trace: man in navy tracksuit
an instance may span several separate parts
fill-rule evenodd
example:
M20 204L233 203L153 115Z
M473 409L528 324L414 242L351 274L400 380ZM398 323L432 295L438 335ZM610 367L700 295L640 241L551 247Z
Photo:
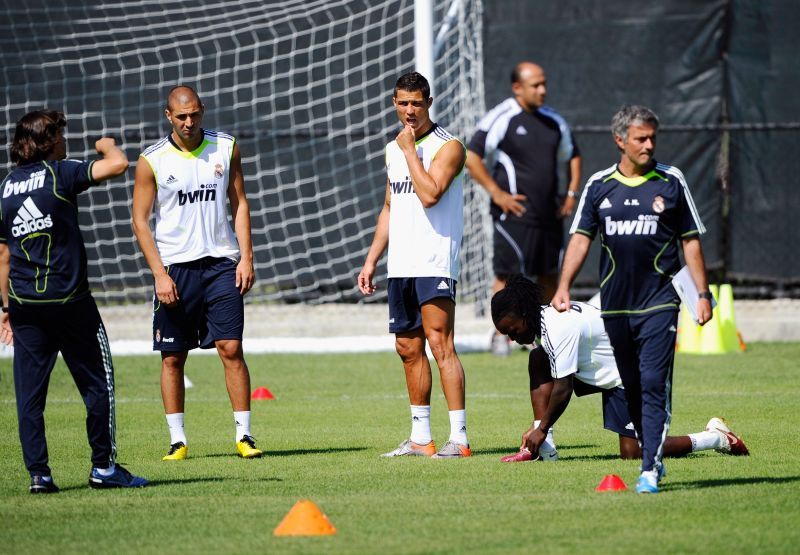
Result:
M26 114L17 124L10 157L18 166L0 183L0 290L3 306L0 322L0 341L14 345L13 368L21 444L25 464L31 476L30 493L54 493L59 491L51 476L45 435L44 412L49 381L57 356L61 352L87 408L86 429L93 456L88 485L96 488L145 486L148 482L116 464L114 379L112 361L106 333L88 284L86 253L78 224L77 195L104 180L124 173L128 166L127 158L110 137L96 141L96 151L104 157L96 161L65 160L66 149L63 131L67 121L62 112L42 110Z
M696 309L699 324L705 324L712 316L705 266L699 235L705 231L683 175L676 167L656 162L654 155L658 118L650 109L640 106L624 106L612 119L612 132L621 156L619 163L592 176L585 187L570 232L572 236L565 255L560 283L551 303L556 310L563 311L570 307L569 287L584 261L593 238L599 232L602 245L599 276L601 289L602 316L624 387L629 411L642 451L642 472L635 490L640 493L656 493L663 471L662 458L671 418L671 388L679 299L670 279L680 269L679 244L700 296Z

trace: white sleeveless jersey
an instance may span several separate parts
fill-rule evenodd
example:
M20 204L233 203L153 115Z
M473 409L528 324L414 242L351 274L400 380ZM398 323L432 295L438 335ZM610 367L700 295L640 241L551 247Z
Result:
M606 390L622 385L610 341L605 331L599 308L585 303L574 302L571 310L562 313L549 306L543 309L541 315L541 343L550 359L551 373L554 378L562 378L572 374L580 381Z
M239 257L238 243L228 219L227 194L230 175L230 166L235 140L231 135L205 129L203 140L198 148L191 152L180 151L167 137L145 150L142 155L152 168L157 188L154 210L155 214L155 242L164 265L197 260L206 257L223 257L235 259Z
M460 252L463 230L463 166L437 204L429 208L424 207L415 192L406 160L395 140L386 146L386 164L391 197L387 269L389 278L408 277L446 277L457 280L459 274ZM417 153L427 171L438 151L448 142L459 140L435 124L429 132L416 141Z

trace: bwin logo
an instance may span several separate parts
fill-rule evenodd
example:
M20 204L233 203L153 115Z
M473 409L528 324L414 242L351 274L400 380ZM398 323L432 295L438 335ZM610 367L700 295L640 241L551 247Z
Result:
M216 197L216 190L209 188L191 191L185 193L181 190L178 191L178 201L180 206L185 205L187 201L191 204L197 202L215 201Z
M639 220L621 220L615 221L608 217L605 218L605 231L607 236L616 235L654 235L657 230L658 216L653 216L639 215Z
M23 203L12 222L12 236L16 237L53 227L52 219L50 215L44 216L35 204L30 196Z
M390 182L392 194L397 194L414 193L414 189L413 184L409 176L406 180L397 182Z
M3 190L3 197L6 198L14 194L19 194L28 193L36 189L42 188L44 184L47 169L43 169L39 171L31 173L28 179L24 181L14 182L7 182Z

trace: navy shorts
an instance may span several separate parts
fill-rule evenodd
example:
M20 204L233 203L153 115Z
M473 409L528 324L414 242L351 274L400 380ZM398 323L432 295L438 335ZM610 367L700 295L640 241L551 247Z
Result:
M421 305L435 298L450 298L455 304L456 288L456 281L450 278L436 277L414 277L412 278L389 278L387 287L388 293L389 315L389 333L396 333L408 332L422 327Z
M206 257L197 261L174 264L165 268L176 285L179 299L177 305L171 308L161 304L154 295L153 340L153 351L181 352L197 348L212 348L216 340L243 340L244 310L243 298L236 286L236 262L230 259Z
M493 254L493 270L496 276L507 276L518 274L529 276L550 275L557 274L563 243L563 232L561 227L545 228L537 227L517 221L508 219L503 221L499 220L494 222Z
M635 438L636 436L628 408L625 391L622 387L616 387L609 389L604 389L584 383L576 379L573 381L575 396L582 396L595 393L602 393L602 399L604 428L625 437Z

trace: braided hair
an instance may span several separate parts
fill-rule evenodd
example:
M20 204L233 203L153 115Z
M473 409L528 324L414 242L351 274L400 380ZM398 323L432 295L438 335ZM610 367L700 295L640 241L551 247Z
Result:
M525 322L527 327L537 338L541 336L541 327L540 314L543 303L543 288L519 273L509 277L504 288L496 293L491 300L491 312L492 320L496 324L504 317L511 314L521 317Z

